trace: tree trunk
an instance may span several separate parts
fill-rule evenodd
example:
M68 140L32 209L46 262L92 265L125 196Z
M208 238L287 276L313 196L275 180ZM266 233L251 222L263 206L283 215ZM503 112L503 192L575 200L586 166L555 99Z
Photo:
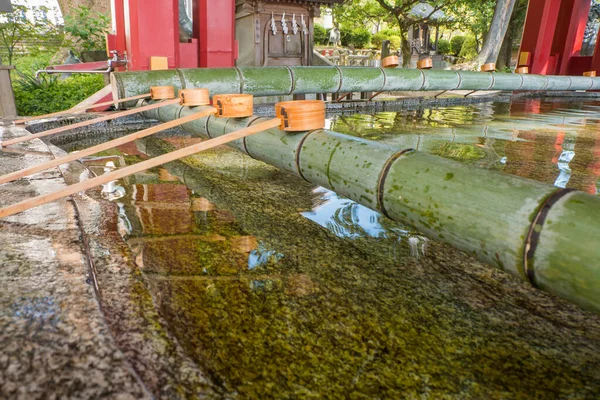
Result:
M509 27L504 38L499 54L496 64L496 70L501 71L507 67L510 67L511 63L512 54L513 36L512 27Z
M496 63L505 35L509 25L510 19L516 0L497 0L492 22L478 58L478 64Z
M405 27L399 19L398 22L400 33L401 41L402 63L402 67L406 68L410 67L411 55L411 47L410 42L408 39L408 29L411 27Z

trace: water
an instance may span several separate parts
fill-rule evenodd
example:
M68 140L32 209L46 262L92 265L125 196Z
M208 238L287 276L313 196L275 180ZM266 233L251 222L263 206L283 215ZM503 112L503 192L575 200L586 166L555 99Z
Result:
M219 148L190 158L185 169L180 163L158 168L104 185L102 194L118 207L117 230L128 244L155 306L186 354L206 372L217 390L225 396L245 398L333 397L356 398L516 398L597 397L600 393L600 319L532 289L514 279L349 200L229 149ZM597 129L599 103L567 103L524 101L371 115L335 116L329 121L333 130L418 149L480 167L500 170L561 186L575 187L597 193L600 138ZM146 158L142 144L125 146L84 161L97 175ZM193 142L193 138L170 139L174 148Z
M332 130L367 139L379 141L403 148L411 148L481 167L537 180L560 187L572 187L593 194L600 194L600 136L599 132L600 102L544 101L537 99L527 99L504 103L488 103L430 109L335 116L328 123Z

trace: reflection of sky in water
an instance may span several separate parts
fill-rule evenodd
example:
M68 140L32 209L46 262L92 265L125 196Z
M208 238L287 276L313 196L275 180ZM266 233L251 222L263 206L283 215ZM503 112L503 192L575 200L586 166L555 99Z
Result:
M380 224L383 217L380 213L358 204L353 201L339 196L335 193L322 187L317 187L313 192L322 194L318 205L314 207L312 211L308 212L301 212L303 216L336 234L338 237L349 238L366 237L387 237L391 234L407 234L408 232L397 228L387 229Z
M273 250L266 249L264 243L259 243L257 249L253 250L249 253L248 264L248 269L252 270L252 269L266 265L270 262L276 262L285 256L284 255Z

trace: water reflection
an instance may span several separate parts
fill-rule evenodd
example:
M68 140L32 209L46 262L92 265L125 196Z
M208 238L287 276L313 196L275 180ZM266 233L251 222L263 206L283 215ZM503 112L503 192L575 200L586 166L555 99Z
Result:
M381 213L374 211L351 200L338 196L336 193L322 187L318 187L312 191L318 195L315 207L311 211L300 213L305 217L310 220L329 230L337 236L343 238L350 238L367 237L380 238L389 237L392 235L407 235L409 231L397 227L389 228L383 227L385 218Z
M600 134L598 128L600 117L600 102L591 101L583 102L544 101L537 99L527 99L505 103L501 102L392 112L334 116L329 122L332 130L386 143L403 148L411 148L485 168L500 170L504 172L538 180L561 187L570 186L596 195L600 186Z

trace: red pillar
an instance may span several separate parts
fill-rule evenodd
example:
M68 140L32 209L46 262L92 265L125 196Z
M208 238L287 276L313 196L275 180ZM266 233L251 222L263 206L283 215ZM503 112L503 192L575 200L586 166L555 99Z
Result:
M110 50L114 50L118 51L121 56L126 49L125 21L124 6L124 0L111 0L111 12L112 22L114 34L114 41L110 47L109 46Z
M528 8L521 46L520 48L518 66L529 66L529 73L544 74L551 74L555 73L556 67L556 56L551 54L552 47L561 1L562 0L530 0ZM521 62L521 53L529 52L529 59L525 62Z
M200 67L234 67L237 56L235 36L235 0L196 0L194 3L194 37L199 37L199 63Z
M129 61L129 70L149 70L151 56L167 57L169 68L173 68L179 66L179 32L178 9L178 0L125 0L124 6L126 41L126 45Z
M555 39L553 44L552 53L558 55L558 68L557 73L563 75L569 74L569 65L571 57L580 55L584 33L591 5L590 0L562 0L555 35Z

